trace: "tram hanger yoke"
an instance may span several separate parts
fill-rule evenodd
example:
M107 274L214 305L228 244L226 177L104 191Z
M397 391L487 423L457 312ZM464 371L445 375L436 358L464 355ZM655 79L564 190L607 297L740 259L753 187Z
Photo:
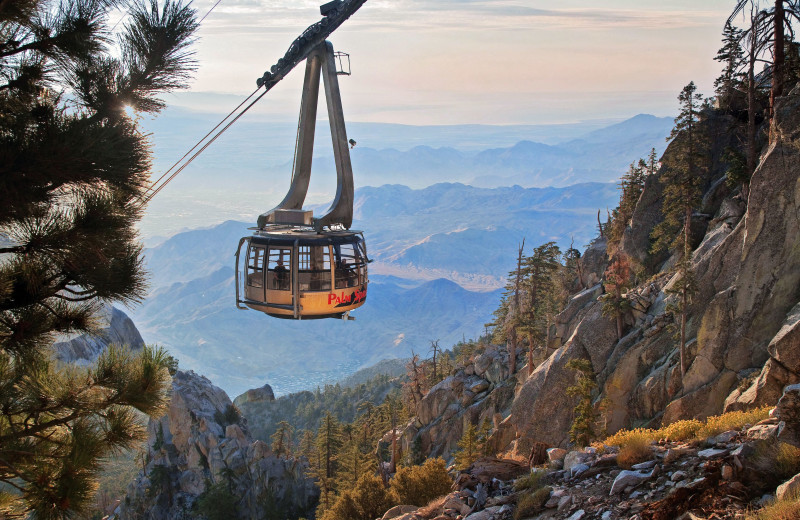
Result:
M317 232L322 232L323 228L340 226L347 230L352 226L353 212L354 186L351 161L338 80L339 73L336 63L337 54L330 42L324 41L315 48L307 58L301 104L301 110L294 164L295 166L289 191L281 203L271 210L258 216L257 226L261 231L272 225L313 226ZM314 218L311 211L303 211L303 207L310 181L320 85L320 74L323 80L337 176L337 189L333 202L325 214L318 218Z

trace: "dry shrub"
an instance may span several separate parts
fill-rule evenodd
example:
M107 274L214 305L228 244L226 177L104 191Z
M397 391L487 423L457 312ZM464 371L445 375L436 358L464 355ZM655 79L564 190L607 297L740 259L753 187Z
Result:
M642 428L638 428L633 430L621 430L608 438L602 443L609 446L616 446L623 447L630 443L640 443L645 442L648 444L657 438L657 430Z
M700 440L717 435L723 432L740 428L747 424L754 424L769 417L769 412L772 406L767 406L747 411L738 411L730 412L717 416L712 416L707 419L705 426L698 431L697 436Z
M678 421L656 431L662 434L660 437L671 441L681 441L695 438L697 434L704 426L703 422L694 419L686 420Z
M635 438L629 440L620 450L617 457L617 464L624 469L631 469L632 466L652 459L652 451L650 447L650 441L643 436Z
M604 445L623 447L630 443L640 443L645 440L649 443L656 440L665 439L672 441L679 441L691 439L697 439L702 440L726 431L738 429L747 424L754 424L769 417L770 406L766 406L747 411L738 411L710 417L704 422L692 419L679 421L659 429L639 428L632 430L621 430L603 441Z
M518 520L532 516L542 509L544 505L549 498L552 488L548 487L544 487L538 489L533 493L523 495L518 501L516 510L514 512L513 520Z
M426 505L420 508L416 512L416 514L426 519L435 517L442 513L447 497L443 496L435 499L430 502Z
M775 483L783 481L795 475L800 472L800 448L795 447L786 443L772 440L758 442L755 447L755 453L753 457L753 465L764 474L773 478Z
M400 468L392 479L390 484L391 492L397 503L410 505L423 506L436 498L447 494L451 489L453 482L448 473L443 458L433 458L425 461L422 465Z
M800 516L800 500L795 496L790 497L784 497L784 499L776 501L755 512L751 512L746 515L745 520L797 520Z

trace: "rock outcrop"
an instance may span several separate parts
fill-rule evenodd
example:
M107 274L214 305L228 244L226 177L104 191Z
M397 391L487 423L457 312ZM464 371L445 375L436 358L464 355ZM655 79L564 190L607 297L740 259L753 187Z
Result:
M768 418L758 423L722 432L703 441L695 439L684 441L655 441L646 448L638 464L622 463L624 457L617 446L589 447L564 454L562 450L552 448L553 459L549 468L539 467L529 472L527 465L511 460L482 458L457 476L453 492L432 502L428 506L403 513L390 511L382 518L398 520L508 520L512 518L567 520L653 520L707 518L731 519L744 517L744 513L759 507L775 496L787 495L800 489L800 474L777 487L781 480L764 454L776 441L778 418Z
M207 379L192 372L178 371L173 379L170 406L165 416L150 422L146 458L143 470L129 486L127 495L117 511L118 519L148 518L155 520L194 518L199 515L198 500L214 486L222 486L233 498L234 510L230 512L230 518L264 518L267 512L285 514L287 518L301 516L315 503L318 493L312 481L306 477L307 463L303 460L276 457L265 442L251 440L246 423L223 390L215 386Z
M441 456L448 458L453 452L464 431L470 424L480 425L487 421L497 427L508 416L514 395L515 378L509 377L509 356L506 350L497 346L489 346L464 367L459 367L454 374L434 385L417 405L416 416L405 426L400 436L400 447L403 453L408 453L415 441L420 443L423 453L432 457ZM508 428L495 428L497 435L508 432ZM515 435L512 431L510 436L503 445L514 439ZM522 365L522 353L519 354L518 365Z
M800 96L797 92L778 101L774 137L763 153L750 183L747 201L724 185L726 164L721 159L725 147L733 144L739 123L729 116L713 114L703 123L712 137L711 166L703 178L704 203L693 219L693 267L698 287L688 310L687 336L688 370L681 378L673 318L669 309L675 297L668 292L678 279L669 270L675 259L650 254L650 233L662 218L663 187L658 174L648 178L630 224L624 233L620 251L655 274L646 283L630 290L627 295L632 308L624 318L625 336L618 340L611 320L601 314L601 284L575 295L555 321L550 342L550 356L519 384L509 418L518 438L515 449L539 442L566 447L574 402L564 391L575 379L567 365L572 358L590 359L601 391L595 403L604 402L606 426L610 432L636 424L660 425L684 418L702 418L724 411L776 403L785 385L800 382L800 158ZM605 265L593 244L587 263L598 269ZM665 153L664 163L674 151L670 146Z
M259 388L248 390L234 399L234 405L240 408L246 405L255 403L270 402L275 400L274 392L269 384L266 384Z
M112 306L107 304L96 315L99 333L95 335L84 334L67 336L60 338L53 345L55 358L62 362L83 365L91 364L110 345L126 346L134 351L139 350L144 347L144 342L136 326L124 312Z

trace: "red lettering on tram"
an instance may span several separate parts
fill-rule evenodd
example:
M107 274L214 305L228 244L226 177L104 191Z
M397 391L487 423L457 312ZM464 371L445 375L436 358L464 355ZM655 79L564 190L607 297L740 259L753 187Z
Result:
M337 305L345 305L358 303L362 301L366 298L366 287L362 286L361 288L355 290L351 293L347 294L343 291L337 294L333 293L328 293L328 305L336 304Z

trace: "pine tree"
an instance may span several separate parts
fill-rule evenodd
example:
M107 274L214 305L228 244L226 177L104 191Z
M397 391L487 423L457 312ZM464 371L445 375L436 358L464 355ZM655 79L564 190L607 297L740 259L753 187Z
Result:
M760 54L766 50L771 57L771 75L770 112L774 115L775 99L784 94L787 76L786 71L786 61L787 33L790 39L795 34L792 25L792 21L800 21L800 4L795 0L769 0L765 2L761 0L737 0L737 4L728 20L730 23L749 4L751 8L751 27L745 30L757 37L757 45ZM770 4L768 8L763 7L763 3Z
M310 466L314 466L311 463L315 453L315 441L313 432L310 430L304 430L298 448L298 454L302 457L309 461Z
M521 298L523 289L523 264L525 260L523 252L525 240L518 247L517 264L515 270L509 273L505 292L502 298L500 307L493 313L496 318L494 322L494 339L498 342L505 342L509 355L509 370L512 375L516 372L516 363L518 336L518 329L522 324L522 302Z
M464 431L461 438L457 443L458 449L454 454L454 457L457 469L462 470L466 469L477 459L480 454L480 441L477 428L474 424L470 424Z
M478 437L479 451L482 455L489 456L494 456L495 454L492 445L489 441L492 430L492 422L486 417L481 424L480 428L478 430Z
M432 355L432 370L431 381L434 385L442 379L439 376L440 374L438 370L438 361L437 359L441 352L441 348L439 345L439 339L435 340L430 340L431 348L430 346L430 351Z
M620 194L619 206L612 213L611 224L608 229L607 248L609 255L613 256L616 252L623 237L624 231L630 222L644 186L644 180L648 170L648 164L643 158L636 163L631 163L628 170L622 177L619 184Z
M533 254L525 259L524 286L527 300L522 322L523 329L528 339L529 348L528 353L528 369L530 375L534 369L534 350L539 346L545 353L549 340L549 328L562 302L564 289L559 275L562 268L560 261L561 253L555 242L548 242L535 248Z
M123 4L131 11L117 39L110 37L109 12L122 3L111 0L27 0L0 4L0 172L0 358L0 517L72 518L91 504L102 460L117 451L135 446L146 435L133 409L152 415L161 413L167 398L169 358L164 351L147 347L137 356L118 348L109 348L92 368L58 367L50 357L50 347L58 333L95 333L94 317L102 302L136 303L145 293L144 270L135 226L142 214L141 199L151 167L147 141L123 107L154 114L165 106L156 96L183 87L193 66L188 46L197 26L192 9L173 2Z
M597 389L591 360L577 358L570 360L567 364L567 368L573 370L576 374L576 383L566 389L567 395L579 398L574 410L574 416L570 431L570 440L579 446L587 446L595 437L595 425L597 417L592 401L593 392Z
M373 475L376 469L376 460L369 452L365 452L356 438L350 441L345 443L338 458L339 472L337 476L337 487L342 490L349 489L355 486L359 479L364 475Z
M574 238L573 238L569 247L564 254L565 270L568 286L572 286L574 280L577 279L578 283L577 290L582 291L585 287L583 279L583 264L581 251L575 248L574 247Z
M725 25L723 32L723 47L719 49L717 55L714 59L725 65L721 74L715 81L714 86L721 108L728 107L735 92L743 90L743 75L741 71L744 61L744 52L741 45L743 38L744 31L733 26L729 19Z
M623 319L625 312L630 309L630 300L622 294L630 287L631 279L631 269L630 262L627 256L620 254L614 260L606 270L603 284L606 291L606 293L599 298L603 304L602 309L602 313L615 319L618 339L621 339L623 334Z
M424 392L427 388L427 382L425 379L425 371L418 354L414 353L412 349L412 356L406 366L408 381L403 384L404 395L406 398L406 406L416 414L416 410L418 405L423 398Z
M323 419L316 438L317 464L312 468L311 475L317 479L317 484L321 492L320 500L316 516L321 517L332 505L335 498L335 476L338 468L337 459L342 445L341 432L341 426L337 419L328 411Z
M292 453L292 426L286 421L280 421L277 430L271 437L272 444L271 448L275 455L279 457L283 456L290 457Z
M675 126L670 136L673 141L670 155L661 179L664 184L664 200L662 210L665 220L654 229L654 252L668 249L678 256L676 268L678 279L671 290L679 295L679 303L672 308L680 314L680 337L679 341L681 372L685 376L688 360L686 354L686 323L689 300L695 289L692 267L691 219L694 208L698 207L701 201L701 174L706 168L704 153L707 147L707 139L699 124L700 111L702 96L696 93L696 86L691 82L682 91L678 98L682 109L675 121Z
M395 394L388 394L381 406L384 416L388 420L388 424L391 434L391 446L389 472L396 473L397 462L400 455L398 451L397 440L397 426L400 420L404 417L402 401Z

